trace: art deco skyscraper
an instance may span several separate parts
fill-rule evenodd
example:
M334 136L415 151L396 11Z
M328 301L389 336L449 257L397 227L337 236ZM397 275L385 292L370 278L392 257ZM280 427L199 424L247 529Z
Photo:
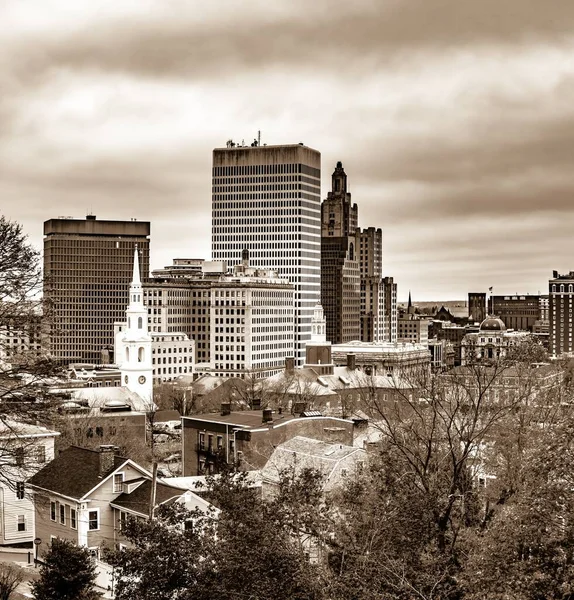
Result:
M243 249L248 249L251 266L277 270L280 277L286 277L295 287L295 343L294 354L297 364L302 365L305 359L305 344L311 340L311 324L314 308L320 296L320 251L321 235L320 212L320 177L321 157L319 152L303 145L284 145L239 147L228 142L228 147L213 149L212 256L214 260L224 260L231 266L240 263Z
M321 302L325 313L327 339L333 343L338 344L360 339L360 322L358 317L361 308L359 259L358 228L358 206L351 203L351 195L347 190L347 177L341 162L338 162L332 176L332 188L321 206Z
M98 221L94 215L88 215L85 220L65 218L52 219L44 222L44 298L50 302L55 316L51 332L51 350L53 357L63 364L73 362L100 363L102 350L114 348L114 322L124 320L125 308L129 301L129 283L132 275L134 251L137 244L140 257L141 271L145 278L149 272L149 245L150 223L137 221Z
M358 228L358 206L351 203L351 194L347 192L347 175L339 161L332 176L332 190L322 204L321 257L321 299L327 323L327 339L334 343L345 343L356 340L378 343L396 341L397 323L396 296L396 285L391 278L382 278L382 229L371 227L363 229Z

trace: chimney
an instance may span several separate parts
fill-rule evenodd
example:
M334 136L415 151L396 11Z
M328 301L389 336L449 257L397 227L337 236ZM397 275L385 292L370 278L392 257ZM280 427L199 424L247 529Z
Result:
M285 360L285 371L288 373L293 373L295 366L295 361L294 357L287 357Z
M269 423L273 421L273 413L272 409L266 408L267 409L263 409L262 422L265 423Z
M114 463L114 458L115 452L119 449L113 445L100 445L99 450L99 476L102 477L111 471L113 467Z
M221 405L221 416L225 416L230 415L231 411L231 403L229 402L222 402Z
M356 367L356 355L354 354L347 354L347 368L352 371L354 371Z

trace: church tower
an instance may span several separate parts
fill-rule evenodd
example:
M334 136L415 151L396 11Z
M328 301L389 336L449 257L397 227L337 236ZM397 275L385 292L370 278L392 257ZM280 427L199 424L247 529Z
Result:
M117 354L116 361L120 366L121 376L121 384L137 394L146 402L153 402L153 396L152 338L148 331L148 317L147 310L143 302L143 292L140 275L137 245L134 255L133 275L129 293L129 304L126 311L126 329L118 333L116 343Z
M316 343L326 343L326 321L324 315L324 311L322 306L320 302L315 305L313 317L311 322L312 328L311 338L311 342Z
M306 344L306 356L305 367L309 367L315 370L318 375L332 375L334 372L334 365L332 361L332 349L331 342L326 341L326 321L323 308L320 302L315 305L312 323L312 330L311 341Z

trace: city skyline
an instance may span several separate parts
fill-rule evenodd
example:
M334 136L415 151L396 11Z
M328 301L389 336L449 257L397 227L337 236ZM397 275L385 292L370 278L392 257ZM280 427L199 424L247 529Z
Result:
M4 58L0 76L5 91L0 109L0 192L2 213L21 223L35 246L42 248L42 222L61 215L151 221L151 267L160 268L176 257L211 257L211 154L230 138L250 144L261 129L263 144L304 143L322 152L322 200L326 197L333 167L342 160L364 224L383 228L383 274L395 277L402 302L412 289L413 301L465 299L468 291L486 291L493 285L495 294L545 293L553 270L572 271L570 228L574 187L569 164L574 142L574 111L570 98L574 85L572 64L574 7L561 2L538 3L513 0L504 3L414 2L301 3L224 3L162 2L102 4L47 1L31 11L28 5L9 0L2 8L7 25L1 46Z

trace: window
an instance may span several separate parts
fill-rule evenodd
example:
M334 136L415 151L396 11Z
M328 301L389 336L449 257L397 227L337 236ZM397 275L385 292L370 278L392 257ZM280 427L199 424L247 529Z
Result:
M89 530L98 530L99 528L99 510L96 509L88 512L88 518Z
M61 524L65 525L66 521L65 516L65 505L61 504L60 503L59 510L59 519Z
M124 473L118 473L113 475L113 492L116 493L121 493L123 490Z
M25 516L23 515L18 515L17 520L17 530L18 532L22 532L26 531L26 525Z
M200 450L206 449L205 448L205 433L201 432L199 434L199 446Z
M52 521L56 521L56 502L52 501L50 503L50 518Z
M44 445L40 445L36 447L36 459L38 463L42 464L46 462L46 449Z
M16 487L16 498L19 500L24 499L25 493L25 486L24 482L17 482Z
M72 508L70 510L70 525L72 529L77 529L77 514L76 509Z
M24 448L20 447L16 448L14 452L15 462L17 466L22 466L24 465L24 461L25 455Z

